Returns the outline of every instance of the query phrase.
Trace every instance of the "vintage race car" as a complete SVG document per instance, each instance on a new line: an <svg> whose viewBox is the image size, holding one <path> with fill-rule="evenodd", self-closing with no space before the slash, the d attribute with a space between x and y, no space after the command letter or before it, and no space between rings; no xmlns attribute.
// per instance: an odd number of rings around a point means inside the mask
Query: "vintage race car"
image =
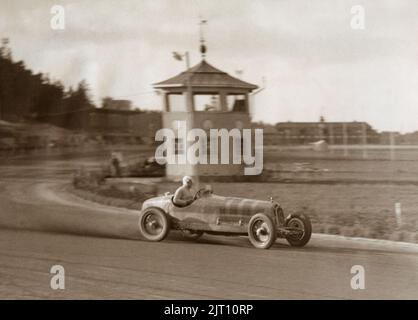
<svg viewBox="0 0 418 320"><path fill-rule="evenodd" d="M166 237L170 230L180 230L186 238L197 239L204 233L216 235L248 235L250 241L256 248L269 249L277 238L284 238L293 246L301 247L307 244L310 239L312 227L309 217L305 215L290 215L285 218L280 204L272 200L266 201L232 197L225 197L213 194L210 189L200 189L195 196L195 202L185 207L176 206L173 202L173 195L168 193L163 196L148 199L143 203L139 221L139 229L143 237L150 241L161 241Z"/></svg>

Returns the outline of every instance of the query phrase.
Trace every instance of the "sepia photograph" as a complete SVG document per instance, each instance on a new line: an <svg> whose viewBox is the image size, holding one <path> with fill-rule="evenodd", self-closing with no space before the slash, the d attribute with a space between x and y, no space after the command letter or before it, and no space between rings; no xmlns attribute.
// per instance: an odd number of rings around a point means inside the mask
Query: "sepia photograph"
<svg viewBox="0 0 418 320"><path fill-rule="evenodd" d="M153 310L161 317L206 318L226 317L248 319L259 310L257 300L418 300L418 2L414 0L227 0L223 1L197 0L0 0L0 300L143 300L164 301Z"/></svg>

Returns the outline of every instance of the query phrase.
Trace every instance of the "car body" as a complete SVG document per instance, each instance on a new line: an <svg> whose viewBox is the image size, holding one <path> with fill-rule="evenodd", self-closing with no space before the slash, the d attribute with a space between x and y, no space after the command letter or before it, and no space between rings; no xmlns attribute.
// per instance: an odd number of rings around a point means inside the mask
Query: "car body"
<svg viewBox="0 0 418 320"><path fill-rule="evenodd" d="M109 164L103 167L106 177L163 177L165 174L165 165L161 165L156 161L155 157L150 157L140 161L132 163L128 163L124 161L120 153L113 153L110 160Z"/></svg>
<svg viewBox="0 0 418 320"><path fill-rule="evenodd" d="M141 163L134 165L130 168L131 173L130 174L131 176L144 177L161 177L165 176L165 165L161 165L156 161L155 157L151 157L146 159Z"/></svg>
<svg viewBox="0 0 418 320"><path fill-rule="evenodd" d="M285 218L282 207L275 201L266 201L216 195L209 190L202 189L197 192L196 201L185 207L179 207L173 203L173 195L168 193L164 195L146 200L143 204L140 216L139 227L142 235L148 240L157 241L163 240L170 230L181 230L186 237L197 239L202 233L224 235L248 235L252 244L258 248L268 248L274 243L277 237L286 238L292 246L303 246L309 241L311 234L311 226L309 218L304 215L290 215Z"/></svg>

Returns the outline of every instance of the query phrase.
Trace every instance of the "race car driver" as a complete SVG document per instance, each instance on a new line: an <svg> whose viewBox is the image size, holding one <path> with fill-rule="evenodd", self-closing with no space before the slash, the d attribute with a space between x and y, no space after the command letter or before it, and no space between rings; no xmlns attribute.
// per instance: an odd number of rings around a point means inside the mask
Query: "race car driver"
<svg viewBox="0 0 418 320"><path fill-rule="evenodd" d="M192 189L193 183L192 178L188 176L184 176L182 181L183 185L177 189L174 195L173 201L175 205L182 206L187 206L191 204L195 199L192 193Z"/></svg>

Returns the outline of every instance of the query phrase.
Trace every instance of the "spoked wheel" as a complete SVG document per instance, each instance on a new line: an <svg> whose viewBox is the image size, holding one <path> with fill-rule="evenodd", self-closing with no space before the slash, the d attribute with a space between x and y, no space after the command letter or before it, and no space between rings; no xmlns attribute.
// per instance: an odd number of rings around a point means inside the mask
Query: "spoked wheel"
<svg viewBox="0 0 418 320"><path fill-rule="evenodd" d="M312 228L310 218L304 215L291 215L285 220L286 229L292 233L285 237L288 242L292 246L301 247L307 244L311 238Z"/></svg>
<svg viewBox="0 0 418 320"><path fill-rule="evenodd" d="M250 241L254 247L262 249L266 249L270 248L275 241L277 237L275 225L271 219L271 218L264 214L259 213L253 216L250 221L248 227L248 233Z"/></svg>
<svg viewBox="0 0 418 320"><path fill-rule="evenodd" d="M150 241L160 241L164 239L167 235L170 229L170 222L166 214L162 210L155 208L150 208L145 210L140 214L139 223L139 229L142 236L146 239Z"/></svg>
<svg viewBox="0 0 418 320"><path fill-rule="evenodd" d="M203 234L203 231L194 230L182 229L181 232L182 236L187 239L192 240L196 240L200 238Z"/></svg>

